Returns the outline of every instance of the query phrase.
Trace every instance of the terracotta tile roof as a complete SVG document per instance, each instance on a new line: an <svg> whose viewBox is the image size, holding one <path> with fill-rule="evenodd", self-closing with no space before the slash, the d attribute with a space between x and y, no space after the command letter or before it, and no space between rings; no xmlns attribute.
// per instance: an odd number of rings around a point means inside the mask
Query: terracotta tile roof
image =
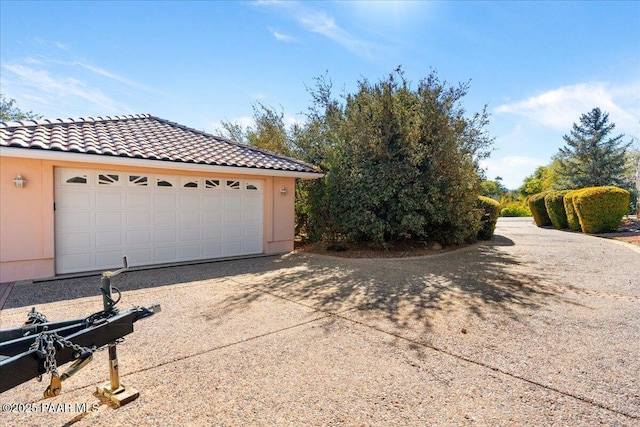
<svg viewBox="0 0 640 427"><path fill-rule="evenodd" d="M37 149L100 155L213 165L309 173L322 173L317 167L292 158L274 154L270 152L218 137L146 114L125 116L9 122L0 122L0 147L13 147L27 149Z"/></svg>

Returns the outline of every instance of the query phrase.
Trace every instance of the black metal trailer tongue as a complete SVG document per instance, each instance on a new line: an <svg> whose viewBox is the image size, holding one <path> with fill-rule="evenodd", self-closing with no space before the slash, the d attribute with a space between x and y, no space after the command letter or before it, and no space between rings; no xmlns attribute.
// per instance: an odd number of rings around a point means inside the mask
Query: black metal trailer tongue
<svg viewBox="0 0 640 427"><path fill-rule="evenodd" d="M159 303L144 307L135 306L127 310L121 311L114 307L120 301L121 293L117 288L111 286L111 278L127 270L129 265L124 257L124 268L114 271L103 272L101 279L101 290L103 297L103 310L95 313L87 317L56 322L48 322L46 317L32 308L24 325L17 328L0 330L0 394L34 378L41 380L43 374L51 374L50 384L44 392L44 399L60 395L62 387L61 383L90 362L97 351L108 349L110 381L97 387L97 393L119 406L136 399L140 395L137 390L120 383L118 369L117 344L123 341L124 337L134 331L133 324L137 321L153 315L161 311ZM64 373L59 374L58 367L73 361ZM113 299L112 291L117 291L117 299Z"/></svg>

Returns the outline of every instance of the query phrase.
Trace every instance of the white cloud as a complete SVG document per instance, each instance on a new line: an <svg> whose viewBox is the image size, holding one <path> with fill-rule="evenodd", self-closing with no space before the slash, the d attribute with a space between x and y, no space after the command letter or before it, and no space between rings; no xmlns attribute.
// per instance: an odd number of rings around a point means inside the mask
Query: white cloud
<svg viewBox="0 0 640 427"><path fill-rule="evenodd" d="M146 99L150 92L157 92L156 90L105 69L84 61L73 60L38 55L19 58L2 64L0 83L0 88L3 94L17 100L19 105L26 110L31 110L48 118L80 117L130 114L138 112L133 110L128 103ZM39 40L38 43L50 45L55 43ZM66 51L63 56L69 56Z"/></svg>
<svg viewBox="0 0 640 427"><path fill-rule="evenodd" d="M307 30L324 36L343 46L352 52L368 58L372 58L371 48L367 43L354 36L336 23L334 18L329 16L323 12L317 12L305 9L297 17L298 22Z"/></svg>
<svg viewBox="0 0 640 427"><path fill-rule="evenodd" d="M68 51L70 49L69 45L56 41L44 40L46 39L39 38L35 38L34 41L39 45L47 47L47 48L52 46L60 50Z"/></svg>
<svg viewBox="0 0 640 427"><path fill-rule="evenodd" d="M24 108L32 110L50 118L97 115L130 114L134 112L128 105L115 99L103 92L93 81L78 77L73 72L69 74L52 69L37 62L27 60L22 63L2 64L2 90L7 96L17 99ZM28 100L26 106L21 100Z"/></svg>
<svg viewBox="0 0 640 427"><path fill-rule="evenodd" d="M236 123L242 126L243 129L250 127L255 125L255 121L252 117L246 116L243 116L236 118L231 121L232 123Z"/></svg>
<svg viewBox="0 0 640 427"><path fill-rule="evenodd" d="M277 7L283 13L297 22L300 26L306 30L326 37L359 56L371 59L373 58L373 50L371 45L367 42L355 36L337 24L335 19L324 12L313 10L305 5L301 2L285 1L259 1L253 4L258 6L271 7ZM270 30L276 39L283 41L291 41L290 36Z"/></svg>
<svg viewBox="0 0 640 427"><path fill-rule="evenodd" d="M274 30L270 30L272 34L275 38L276 40L286 42L293 42L297 40L294 37L284 34Z"/></svg>
<svg viewBox="0 0 640 427"><path fill-rule="evenodd" d="M89 87L84 81L71 77L53 76L48 70L35 69L23 65L7 64L2 67L6 72L10 73L11 78L15 85L23 90L28 94L33 94L34 89L39 95L31 98L43 100L48 99L53 103L59 102L64 100L68 101L72 98L77 98L94 106L107 113L122 113L123 109L130 113L131 111L128 107L115 101L106 95L99 89Z"/></svg>
<svg viewBox="0 0 640 427"><path fill-rule="evenodd" d="M126 85L149 91L154 90L143 85L131 80L126 78L112 73L108 71L98 67L83 63L79 62L74 62L72 63L64 63L62 64L75 66L76 65L86 69L94 73L107 78Z"/></svg>
<svg viewBox="0 0 640 427"><path fill-rule="evenodd" d="M529 119L541 125L568 132L571 128L573 123L579 122L580 116L597 107L604 111L608 112L610 121L616 124L618 131L632 134L637 133L638 116L640 118L640 81L624 86L620 85L616 86L606 82L590 83L585 83L557 88L527 99L501 105L494 109L495 114L513 114Z"/></svg>
<svg viewBox="0 0 640 427"><path fill-rule="evenodd" d="M529 175L539 166L547 164L549 160L540 158L520 155L509 155L504 157L495 159L488 159L480 161L480 165L486 172L487 178L492 180L497 176L502 177L504 185L510 189L516 189L521 185L525 177Z"/></svg>

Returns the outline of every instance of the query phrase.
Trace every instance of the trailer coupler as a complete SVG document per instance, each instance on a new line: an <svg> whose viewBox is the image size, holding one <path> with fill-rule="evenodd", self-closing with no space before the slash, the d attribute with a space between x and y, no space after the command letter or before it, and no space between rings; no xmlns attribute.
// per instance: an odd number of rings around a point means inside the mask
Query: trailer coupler
<svg viewBox="0 0 640 427"><path fill-rule="evenodd" d="M101 289L104 309L87 317L57 322L48 322L46 317L32 309L25 324L17 328L0 330L0 393L35 378L41 379L43 374L51 374L51 380L44 393L44 398L54 397L60 394L63 381L69 378L90 362L97 351L109 349L110 382L98 387L98 394L110 400L118 406L128 403L139 396L139 391L126 387L119 381L116 345L124 340L124 336L133 332L133 323L162 311L160 305L155 304L145 307L135 307L122 312L114 307L120 299L120 290L113 288L119 295L115 301L112 296L111 278L128 268L125 257L125 268L114 272L104 272L101 279ZM58 372L58 367L70 362L74 362L61 376Z"/></svg>

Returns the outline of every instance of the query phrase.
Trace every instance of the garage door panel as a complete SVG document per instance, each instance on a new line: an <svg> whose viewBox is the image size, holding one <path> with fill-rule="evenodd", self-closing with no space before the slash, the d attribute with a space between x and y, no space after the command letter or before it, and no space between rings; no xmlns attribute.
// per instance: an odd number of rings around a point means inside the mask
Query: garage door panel
<svg viewBox="0 0 640 427"><path fill-rule="evenodd" d="M95 225L97 229L118 229L122 228L122 216L121 211L99 211L95 213Z"/></svg>
<svg viewBox="0 0 640 427"><path fill-rule="evenodd" d="M94 269L94 263L93 254L89 253L77 253L75 254L68 254L63 257L59 260L57 265L59 269L65 272L72 272L89 271Z"/></svg>
<svg viewBox="0 0 640 427"><path fill-rule="evenodd" d="M128 230L126 233L126 245L148 245L152 243L152 230Z"/></svg>
<svg viewBox="0 0 640 427"><path fill-rule="evenodd" d="M114 191L110 191L108 192L104 191L96 194L95 201L95 205L96 209L113 210L122 210L122 193L117 190Z"/></svg>
<svg viewBox="0 0 640 427"><path fill-rule="evenodd" d="M211 243L203 245L203 254L204 258L214 258L223 256L222 245L221 243Z"/></svg>
<svg viewBox="0 0 640 427"><path fill-rule="evenodd" d="M243 212L242 210L228 210L223 213L224 222L225 224L234 223L240 223L242 222Z"/></svg>
<svg viewBox="0 0 640 427"><path fill-rule="evenodd" d="M181 211L179 214L180 218L179 225L184 226L199 225L200 221L200 213L199 209L192 209L194 210Z"/></svg>
<svg viewBox="0 0 640 427"><path fill-rule="evenodd" d="M203 239L206 241L218 241L222 240L223 236L223 228L221 227L206 227L208 228L203 228Z"/></svg>
<svg viewBox="0 0 640 427"><path fill-rule="evenodd" d="M262 209L262 196L260 195L253 195L249 196L246 196L244 200L244 205L245 209L255 211L261 211Z"/></svg>
<svg viewBox="0 0 640 427"><path fill-rule="evenodd" d="M196 193L197 194L180 194L180 207L183 208L190 208L199 209L201 204L200 195Z"/></svg>
<svg viewBox="0 0 640 427"><path fill-rule="evenodd" d="M223 245L223 255L226 256L233 256L240 255L242 252L242 242L238 241L239 242L225 242Z"/></svg>
<svg viewBox="0 0 640 427"><path fill-rule="evenodd" d="M178 260L177 251L177 247L173 246L167 247L155 247L155 262L172 262Z"/></svg>
<svg viewBox="0 0 640 427"><path fill-rule="evenodd" d="M154 232L155 242L158 243L167 243L176 242L177 240L176 236L177 236L177 229L159 229L161 230L156 229Z"/></svg>
<svg viewBox="0 0 640 427"><path fill-rule="evenodd" d="M71 231L75 230L89 229L92 227L91 220L92 216L92 212L88 211L82 212L81 210L76 212L64 212L64 215L60 215L60 218L56 225L57 227L61 227L67 230Z"/></svg>
<svg viewBox="0 0 640 427"><path fill-rule="evenodd" d="M63 254L76 253L90 250L93 246L92 238L92 234L89 232L76 232L72 233L69 233L65 239L56 245L56 250Z"/></svg>
<svg viewBox="0 0 640 427"><path fill-rule="evenodd" d="M87 192L86 189L81 189L80 191L74 190L65 190L61 192L58 200L56 200L56 210L75 209L78 207L90 208L92 203L93 198L92 195Z"/></svg>
<svg viewBox="0 0 640 427"><path fill-rule="evenodd" d="M181 228L180 231L180 241L183 242L198 242L201 240L201 236L200 229L198 228Z"/></svg>
<svg viewBox="0 0 640 427"><path fill-rule="evenodd" d="M109 268L115 265L122 265L123 254L122 250L114 250L112 251L102 251L96 252L95 259L97 269L98 268Z"/></svg>
<svg viewBox="0 0 640 427"><path fill-rule="evenodd" d="M161 209L168 209L177 207L177 195L173 192L167 192L171 190L162 190L155 193L155 207Z"/></svg>
<svg viewBox="0 0 640 427"><path fill-rule="evenodd" d="M179 250L180 250L179 257L181 259L197 259L201 257L201 246L199 245L193 245L189 246L181 246Z"/></svg>
<svg viewBox="0 0 640 427"><path fill-rule="evenodd" d="M242 252L246 254L256 254L262 252L262 241L260 240L246 240L242 242Z"/></svg>
<svg viewBox="0 0 640 427"><path fill-rule="evenodd" d="M240 194L225 194L224 201L224 209L229 210L238 210L242 209L243 200L242 199L242 195Z"/></svg>
<svg viewBox="0 0 640 427"><path fill-rule="evenodd" d="M262 227L257 225L251 225L249 226L244 226L243 229L243 235L242 237L251 239L255 239L261 237L262 233Z"/></svg>
<svg viewBox="0 0 640 427"><path fill-rule="evenodd" d="M258 211L244 211L242 214L242 218L243 222L248 223L260 223L262 218L262 212Z"/></svg>
<svg viewBox="0 0 640 427"><path fill-rule="evenodd" d="M147 191L145 187L141 187L135 190L130 190L126 195L126 209L151 209L151 194Z"/></svg>
<svg viewBox="0 0 640 427"><path fill-rule="evenodd" d="M222 209L223 205L223 194L217 194L205 193L203 196L203 205L205 209L211 209L218 210Z"/></svg>
<svg viewBox="0 0 640 427"><path fill-rule="evenodd" d="M263 208L262 181L223 178L184 177L138 173L126 173L109 171L64 169L56 168L55 193L56 202L55 221L56 273L63 273L109 269L121 266L123 254L128 257L129 264L133 266L260 253L263 251Z"/></svg>
<svg viewBox="0 0 640 427"><path fill-rule="evenodd" d="M134 229L142 227L151 227L151 212L147 211L132 211L126 213L126 229Z"/></svg>
<svg viewBox="0 0 640 427"><path fill-rule="evenodd" d="M177 214L174 209L171 211L155 211L154 214L155 221L155 225L161 227L172 226L176 226L177 224L176 218Z"/></svg>
<svg viewBox="0 0 640 427"><path fill-rule="evenodd" d="M223 215L222 211L205 211L204 214L204 224L207 225L217 224L221 224L223 219Z"/></svg>
<svg viewBox="0 0 640 427"><path fill-rule="evenodd" d="M102 231L95 233L95 241L97 247L110 246L122 246L122 231Z"/></svg>
<svg viewBox="0 0 640 427"><path fill-rule="evenodd" d="M240 226L233 226L229 225L224 228L224 236L225 240L230 239L241 239L242 237L242 227Z"/></svg>
<svg viewBox="0 0 640 427"><path fill-rule="evenodd" d="M138 248L140 249L132 248L126 248L123 253L127 256L129 265L146 265L153 264L154 261L153 256L153 248ZM118 264L121 265L122 261Z"/></svg>

